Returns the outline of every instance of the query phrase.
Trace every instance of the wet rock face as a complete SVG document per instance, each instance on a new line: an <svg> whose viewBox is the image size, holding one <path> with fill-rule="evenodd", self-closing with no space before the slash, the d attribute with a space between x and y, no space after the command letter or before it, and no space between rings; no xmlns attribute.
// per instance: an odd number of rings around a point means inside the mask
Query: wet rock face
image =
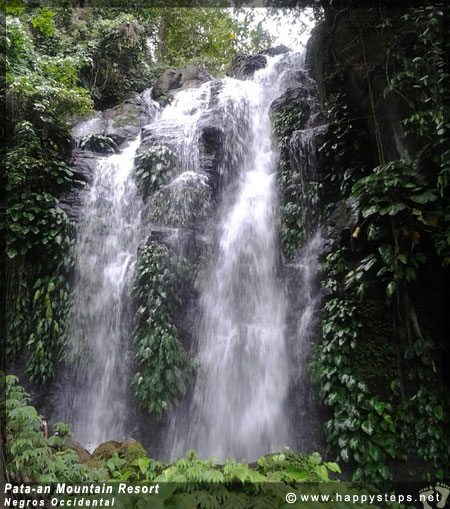
<svg viewBox="0 0 450 509"><path fill-rule="evenodd" d="M190 88L195 88L212 79L212 76L202 67L190 64L182 70L169 69L163 72L154 85L152 91L152 99L158 99L165 95L172 95L178 91Z"/></svg>
<svg viewBox="0 0 450 509"><path fill-rule="evenodd" d="M288 53L290 50L289 48L282 44L273 48L269 48L269 49L263 51L262 54L270 56L276 56L282 54Z"/></svg>
<svg viewBox="0 0 450 509"><path fill-rule="evenodd" d="M151 121L156 113L156 109L149 109L149 102L145 100L146 91L142 95L132 92L125 98L123 102L114 107L101 112L88 115L72 126L72 149L68 161L76 179L88 184L92 182L95 169L101 156L109 155L120 150L126 144L138 136L142 126ZM82 185L72 188L60 197L59 204L72 221L77 221L81 212L82 202Z"/></svg>
<svg viewBox="0 0 450 509"><path fill-rule="evenodd" d="M118 145L131 140L137 136L144 119L148 114L145 103L140 95L136 93L130 93L124 101L110 109L87 116L72 127L72 134L73 142L76 147L80 146L89 136L107 137L111 139Z"/></svg>
<svg viewBox="0 0 450 509"><path fill-rule="evenodd" d="M295 107L299 108L301 125L296 128L304 128L307 123L309 127L315 127L321 125L326 121L318 102L315 83L303 69L286 75L281 87L285 90L283 94L272 103L270 107L270 114L280 113L290 108Z"/></svg>
<svg viewBox="0 0 450 509"><path fill-rule="evenodd" d="M131 140L137 136L139 132L141 124L140 120L141 112L140 105L130 102L127 100L113 108L105 111L104 115L107 125L105 135L111 138L119 145L125 141Z"/></svg>
<svg viewBox="0 0 450 509"><path fill-rule="evenodd" d="M171 69L167 69L157 80L153 87L152 93L152 97L155 99L167 94L169 90L172 90L180 87L181 77L181 72L177 70Z"/></svg>
<svg viewBox="0 0 450 509"><path fill-rule="evenodd" d="M290 51L287 47L283 45L278 46L264 50L261 54L251 55L237 55L233 58L230 70L229 69L228 76L244 80L252 77L255 71L264 68L267 64L267 56L272 57L286 53Z"/></svg>
<svg viewBox="0 0 450 509"><path fill-rule="evenodd" d="M267 65L267 57L261 53L256 55L238 55L233 58L230 70L229 69L228 75L231 77L243 80L246 79L251 78L256 71L263 68Z"/></svg>

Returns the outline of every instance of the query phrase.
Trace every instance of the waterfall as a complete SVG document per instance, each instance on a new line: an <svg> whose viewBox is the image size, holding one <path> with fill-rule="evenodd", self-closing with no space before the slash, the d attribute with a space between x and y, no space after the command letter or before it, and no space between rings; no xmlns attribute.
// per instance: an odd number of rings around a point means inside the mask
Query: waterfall
<svg viewBox="0 0 450 509"><path fill-rule="evenodd" d="M132 397L128 387L130 382L129 321L126 305L129 291L127 287L135 260L140 236L140 201L133 178L134 156L140 142L139 136L119 153L108 156L98 156L92 184L85 192L77 236L75 273L76 277L72 298L72 312L69 323L69 335L70 386L63 400L63 411L67 420L72 423L74 438L90 449L106 440L120 439L129 428L127 422L127 406Z"/></svg>
<svg viewBox="0 0 450 509"><path fill-rule="evenodd" d="M196 338L196 363L198 371L189 408L178 411L172 420L167 440L170 457L180 457L190 448L196 449L202 457L215 456L223 459L229 456L249 460L291 444L292 437L287 414L287 397L291 378L287 339L285 334L287 301L280 271L278 231L278 208L276 170L278 154L273 140L269 109L271 102L280 94L283 72L299 64L296 57L277 56L268 60L267 67L257 72L252 80L242 81L229 78L224 79L218 94L216 111L219 115L225 153L222 157L221 171L229 185L223 186L218 215L215 219L214 249L201 290Z"/></svg>
<svg viewBox="0 0 450 509"><path fill-rule="evenodd" d="M267 57L267 67L256 71L252 79L240 80L229 77L204 83L200 87L179 91L157 117L149 89L141 95L145 123L139 135L118 153L108 156L98 155L93 181L85 192L81 217L78 225L72 315L69 323L70 365L63 388L70 386L71 399L62 397L62 416L73 424L74 438L90 449L106 440L118 440L135 433L138 426L133 420L131 383L133 359L131 340L131 281L139 245L148 241L165 243L179 256L187 256L200 267L199 277L184 304L183 343L189 346L196 373L190 390L180 405L168 414L161 454L167 458L181 457L192 447L203 457L235 458L249 461L287 446L308 448L309 435L298 428L299 421L310 429L309 389L304 375L308 346L316 323L318 296L315 280L318 269L318 255L322 241L313 210L316 206L314 125L295 132L289 143L290 164L299 172L300 194L308 233L305 246L287 265L280 251L279 231L278 148L272 132L270 106L297 85L303 58L296 53ZM134 155L149 149L173 155L176 161L158 188L141 197L134 182ZM156 432L154 425L144 418L139 437ZM306 86L305 107L314 112L315 100ZM173 202L176 209L165 215L154 211L164 209ZM93 120L86 122L86 129L92 129ZM302 394L292 399L292 390Z"/></svg>

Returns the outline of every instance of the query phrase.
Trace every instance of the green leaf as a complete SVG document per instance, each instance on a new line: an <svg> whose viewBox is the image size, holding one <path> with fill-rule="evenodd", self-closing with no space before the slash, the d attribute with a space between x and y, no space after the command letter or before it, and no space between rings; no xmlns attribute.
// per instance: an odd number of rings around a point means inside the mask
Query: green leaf
<svg viewBox="0 0 450 509"><path fill-rule="evenodd" d="M369 216L374 214L380 210L380 207L377 205L372 205L374 206L364 207L362 210L362 216L365 218L369 217Z"/></svg>
<svg viewBox="0 0 450 509"><path fill-rule="evenodd" d="M362 423L361 428L364 432L370 436L373 434L373 428L369 422L367 421L366 421Z"/></svg>
<svg viewBox="0 0 450 509"><path fill-rule="evenodd" d="M396 289L396 283L395 281L391 281L388 285L386 289L386 293L388 297L390 297L395 293Z"/></svg>
<svg viewBox="0 0 450 509"><path fill-rule="evenodd" d="M18 254L16 250L12 248L10 248L7 250L7 254L10 259L12 259Z"/></svg>
<svg viewBox="0 0 450 509"><path fill-rule="evenodd" d="M436 419L440 421L444 420L443 419L443 411L442 406L438 405L433 408L433 413Z"/></svg>
<svg viewBox="0 0 450 509"><path fill-rule="evenodd" d="M324 462L324 464L330 471L338 473L342 473L341 472L340 466L337 463L331 462Z"/></svg>
<svg viewBox="0 0 450 509"><path fill-rule="evenodd" d="M305 469L304 469L290 465L286 468L286 473L287 473L294 479L298 482L302 482L307 481L310 477L310 476L309 472Z"/></svg>
<svg viewBox="0 0 450 509"><path fill-rule="evenodd" d="M141 457L137 459L137 463L142 474L144 474L147 470L149 466L150 461L148 458L144 457Z"/></svg>
<svg viewBox="0 0 450 509"><path fill-rule="evenodd" d="M410 199L415 202L418 203L422 204L437 200L437 196L431 191L427 191L419 195L416 195L410 196Z"/></svg>

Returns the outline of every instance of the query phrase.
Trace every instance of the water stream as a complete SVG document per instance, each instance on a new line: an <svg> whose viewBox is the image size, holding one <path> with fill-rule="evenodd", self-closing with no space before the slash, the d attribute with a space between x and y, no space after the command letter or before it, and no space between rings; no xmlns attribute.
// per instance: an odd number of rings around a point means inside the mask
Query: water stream
<svg viewBox="0 0 450 509"><path fill-rule="evenodd" d="M287 304L284 286L280 274L280 248L278 238L278 206L276 168L278 156L272 135L269 107L273 99L279 95L283 72L299 62L294 58L277 57L270 59L266 68L257 72L252 80L242 81L229 78L224 80L217 99L224 141L226 167L222 167L222 173L229 172L235 178L222 191L222 202L217 219L213 253L201 290L199 316L196 334L196 362L198 369L190 408L177 413L172 421L167 440L170 457L180 457L191 447L204 457L214 456L223 459L228 456L251 460L267 452L279 450L291 442L289 423L286 417L286 402L290 381L289 361L285 325Z"/></svg>
<svg viewBox="0 0 450 509"><path fill-rule="evenodd" d="M71 398L65 398L65 418L72 423L74 438L90 449L106 440L121 439L129 428L126 409L131 397L129 386L130 379L129 324L126 302L129 298L129 285L140 237L140 201L133 178L134 156L141 140L138 137L119 153L108 156L99 156L93 182L85 193L82 216L79 223L76 251L76 280L74 285L72 311L69 326L71 381Z"/></svg>
<svg viewBox="0 0 450 509"><path fill-rule="evenodd" d="M200 228L209 250L209 258L201 274L195 320L190 331L196 375L189 393L180 406L169 414L162 454L168 458L182 457L192 447L203 457L231 457L251 461L262 455L298 444L289 401L289 394L305 364L306 338L310 338L316 312L317 298L314 279L318 269L317 254L320 247L320 234L315 235L293 263L302 287L294 326L287 324L292 313L279 241L280 218L277 176L278 156L269 113L270 104L292 84L292 77L302 64L301 56L289 54L268 58L267 66L245 81L229 78L207 82L198 88L179 92L171 104L142 131L143 146L166 145L177 154L177 170L167 189L198 181L215 206ZM152 202L143 205L134 181L133 159L142 141L139 136L117 154L99 157L93 182L85 193L82 216L78 228L73 309L69 327L71 371L68 375L74 396L63 404L63 417L72 423L75 438L91 449L103 441L126 437L136 428L130 418L132 367L130 285L139 245L153 228L165 228L145 221L146 209ZM220 158L213 176L202 151L202 138L206 126L220 133ZM307 152L307 171L312 168L310 135L306 132L297 136ZM148 102L151 94L147 91L141 95ZM172 243L172 247L182 252L182 246Z"/></svg>

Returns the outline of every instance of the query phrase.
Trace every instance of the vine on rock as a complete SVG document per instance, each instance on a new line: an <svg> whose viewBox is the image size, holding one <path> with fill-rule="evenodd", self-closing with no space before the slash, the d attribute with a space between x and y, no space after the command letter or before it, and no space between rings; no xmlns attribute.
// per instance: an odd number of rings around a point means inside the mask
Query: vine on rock
<svg viewBox="0 0 450 509"><path fill-rule="evenodd" d="M141 251L135 279L134 293L137 307L133 340L136 347L136 355L138 370L133 379L135 394L141 405L158 418L168 409L172 401L180 394L184 395L191 371L191 364L188 356L179 340L177 329L173 322L173 316L176 306L179 301L180 279L179 274L181 269L177 270L177 265L182 264L166 246L155 242L151 242Z"/></svg>

